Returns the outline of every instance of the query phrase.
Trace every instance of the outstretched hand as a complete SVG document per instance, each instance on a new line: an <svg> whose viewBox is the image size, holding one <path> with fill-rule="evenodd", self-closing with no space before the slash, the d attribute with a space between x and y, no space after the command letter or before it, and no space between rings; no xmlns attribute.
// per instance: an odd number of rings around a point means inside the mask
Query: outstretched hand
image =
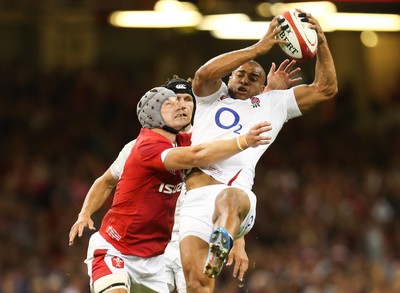
<svg viewBox="0 0 400 293"><path fill-rule="evenodd" d="M279 16L277 16L272 19L270 23L267 31L263 37L254 45L259 53L259 55L263 55L267 53L273 46L279 44L285 45L289 42L288 41L277 38L277 36L282 30L282 29L278 27L278 24Z"/></svg>
<svg viewBox="0 0 400 293"><path fill-rule="evenodd" d="M295 60L290 61L286 58L279 66L276 70L276 64L273 62L267 76L267 85L263 91L266 92L272 90L282 90L287 89L294 85L303 79L300 77L293 77L301 71L300 67L293 69L294 65L297 64Z"/></svg>
<svg viewBox="0 0 400 293"><path fill-rule="evenodd" d="M240 239L235 240L232 248L228 256L227 264L225 265L229 266L233 264L234 262L233 273L233 277L238 279L238 280L242 282L245 274L247 272L249 264L249 260L247 254L245 250L244 240L241 239L243 238L238 238Z"/></svg>
<svg viewBox="0 0 400 293"><path fill-rule="evenodd" d="M247 133L247 134L243 136L244 138L244 143L245 143L247 147L256 147L260 145L264 145L269 144L272 138L271 137L264 134L266 132L270 131L272 128L270 123L265 121L266 122L261 122L254 125Z"/></svg>
<svg viewBox="0 0 400 293"><path fill-rule="evenodd" d="M313 29L316 31L318 39L318 46L319 46L327 42L326 37L317 19L313 17L313 15L302 10L298 9L296 9L300 14L300 15L306 19L309 24L309 28Z"/></svg>
<svg viewBox="0 0 400 293"><path fill-rule="evenodd" d="M71 228L69 235L69 245L72 246L76 237L76 236L81 237L83 234L84 229L87 228L91 230L96 230L95 226L94 228L94 223L90 217L85 217L80 215L77 220Z"/></svg>

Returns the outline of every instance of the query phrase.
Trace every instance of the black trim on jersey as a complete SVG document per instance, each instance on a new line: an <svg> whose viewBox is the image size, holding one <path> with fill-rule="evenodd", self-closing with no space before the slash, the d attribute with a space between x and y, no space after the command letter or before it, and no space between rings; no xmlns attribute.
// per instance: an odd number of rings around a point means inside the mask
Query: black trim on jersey
<svg viewBox="0 0 400 293"><path fill-rule="evenodd" d="M109 289L113 288L114 287L121 286L121 285L127 288L126 284L123 282L119 282L121 283L115 283L107 287L99 292L100 293L102 293Z"/></svg>

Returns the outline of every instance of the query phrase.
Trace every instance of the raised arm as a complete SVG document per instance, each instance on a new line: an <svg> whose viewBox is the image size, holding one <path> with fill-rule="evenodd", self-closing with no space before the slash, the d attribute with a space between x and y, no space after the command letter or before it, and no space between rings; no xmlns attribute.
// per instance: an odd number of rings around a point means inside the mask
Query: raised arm
<svg viewBox="0 0 400 293"><path fill-rule="evenodd" d="M248 133L229 140L225 140L213 141L187 147L181 147L170 149L163 161L165 167L169 170L187 169L195 167L207 166L216 162L224 160L250 147L256 147L260 145L265 145L270 143L271 137L264 133L272 129L269 122L262 122L253 126Z"/></svg>
<svg viewBox="0 0 400 293"><path fill-rule="evenodd" d="M277 21L278 17L275 17L271 22L267 32L257 43L251 46L241 49L222 54L213 58L207 62L196 71L192 84L193 91L196 95L201 97L210 95L218 90L224 77L225 77L241 65L260 56L265 54L276 44L285 43L285 41L275 39L275 37L281 30L277 28Z"/></svg>
<svg viewBox="0 0 400 293"><path fill-rule="evenodd" d="M302 112L308 110L319 103L332 98L337 94L338 89L335 65L330 51L326 37L319 23L311 14L307 14L307 18L309 19L310 27L316 30L318 37L318 48L316 56L315 77L313 83L306 85L301 85L294 87L294 93L299 107Z"/></svg>

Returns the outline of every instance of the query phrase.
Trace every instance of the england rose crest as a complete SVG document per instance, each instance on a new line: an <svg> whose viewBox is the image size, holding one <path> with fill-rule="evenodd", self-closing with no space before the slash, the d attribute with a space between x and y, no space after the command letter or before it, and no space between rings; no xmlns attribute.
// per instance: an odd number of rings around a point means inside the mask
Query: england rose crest
<svg viewBox="0 0 400 293"><path fill-rule="evenodd" d="M260 102L259 98L255 97L251 97L250 100L252 104L252 107L255 108L259 107L260 106Z"/></svg>

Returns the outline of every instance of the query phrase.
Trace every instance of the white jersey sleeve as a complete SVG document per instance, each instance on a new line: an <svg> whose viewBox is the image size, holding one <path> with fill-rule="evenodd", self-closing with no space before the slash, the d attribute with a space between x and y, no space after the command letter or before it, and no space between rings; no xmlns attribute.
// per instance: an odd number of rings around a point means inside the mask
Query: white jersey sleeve
<svg viewBox="0 0 400 293"><path fill-rule="evenodd" d="M112 176L116 179L120 179L122 175L126 161L132 149L136 142L136 139L135 139L126 144L120 152L118 156L115 161L114 161L110 167L111 172Z"/></svg>

